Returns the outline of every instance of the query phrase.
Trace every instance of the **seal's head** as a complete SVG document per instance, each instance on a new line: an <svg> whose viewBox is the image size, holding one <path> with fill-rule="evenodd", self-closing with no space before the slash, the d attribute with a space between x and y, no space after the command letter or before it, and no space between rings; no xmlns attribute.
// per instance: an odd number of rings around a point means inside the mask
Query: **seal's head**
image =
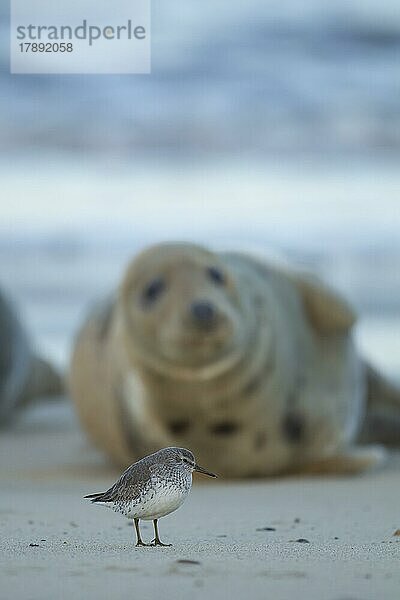
<svg viewBox="0 0 400 600"><path fill-rule="evenodd" d="M156 245L140 254L129 267L122 285L120 297L123 304L124 326L129 346L140 360L161 371L183 376L190 373L204 374L212 370L222 370L238 360L238 349L243 347L242 335L245 328L240 326L242 310L240 296L233 276L219 256L201 247L182 243Z"/></svg>

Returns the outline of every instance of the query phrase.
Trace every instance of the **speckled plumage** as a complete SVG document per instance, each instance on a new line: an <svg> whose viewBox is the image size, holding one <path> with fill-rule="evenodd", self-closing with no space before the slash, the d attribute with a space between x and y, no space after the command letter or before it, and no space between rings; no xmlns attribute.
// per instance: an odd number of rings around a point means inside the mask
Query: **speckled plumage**
<svg viewBox="0 0 400 600"><path fill-rule="evenodd" d="M215 477L215 475L206 471L196 464L194 456L190 451L183 448L172 447L163 449L155 453L145 457L128 467L116 482L104 493L91 494L84 497L90 499L94 503L106 506L128 518L134 519L137 527L139 519L155 521L156 541L158 538L156 523L157 519L166 515L179 508L186 498L191 488L192 482L192 471L196 470ZM138 543L139 545L140 536L138 532Z"/></svg>

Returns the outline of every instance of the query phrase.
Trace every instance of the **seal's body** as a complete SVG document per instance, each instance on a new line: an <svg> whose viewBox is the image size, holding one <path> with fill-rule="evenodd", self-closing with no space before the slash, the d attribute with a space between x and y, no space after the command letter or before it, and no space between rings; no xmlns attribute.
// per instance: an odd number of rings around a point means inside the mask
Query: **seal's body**
<svg viewBox="0 0 400 600"><path fill-rule="evenodd" d="M234 253L217 254L200 247L186 244L163 244L146 250L129 267L116 298L94 312L84 326L77 340L71 367L71 390L84 425L96 443L124 465L136 458L160 447L176 444L191 447L202 462L211 462L221 475L242 477L271 475L291 471L355 472L372 466L382 459L382 451L378 446L354 447L366 410L366 368L357 353L351 335L355 315L347 304L330 290L309 276L277 267L252 257Z"/></svg>
<svg viewBox="0 0 400 600"><path fill-rule="evenodd" d="M36 398L53 395L61 394L62 390L61 378L51 365L36 355L32 348L27 334L10 300L0 291L0 426L8 422L19 408Z"/></svg>

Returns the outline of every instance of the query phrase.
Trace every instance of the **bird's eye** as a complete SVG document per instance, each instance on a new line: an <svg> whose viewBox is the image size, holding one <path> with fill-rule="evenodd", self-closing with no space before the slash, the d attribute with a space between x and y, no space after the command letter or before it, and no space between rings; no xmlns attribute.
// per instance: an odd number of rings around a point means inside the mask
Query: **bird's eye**
<svg viewBox="0 0 400 600"><path fill-rule="evenodd" d="M223 285L225 282L225 277L223 273L219 268L215 267L208 267L207 270L208 277L215 283L219 285Z"/></svg>
<svg viewBox="0 0 400 600"><path fill-rule="evenodd" d="M166 287L165 281L161 278L156 278L149 283L144 289L142 293L142 301L145 306L149 306L153 304L161 295L165 291Z"/></svg>

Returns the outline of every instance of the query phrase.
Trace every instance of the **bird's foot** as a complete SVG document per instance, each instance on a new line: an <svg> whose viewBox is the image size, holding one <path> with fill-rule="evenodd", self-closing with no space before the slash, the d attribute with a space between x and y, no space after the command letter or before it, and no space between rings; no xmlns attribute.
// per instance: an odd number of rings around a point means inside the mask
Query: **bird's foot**
<svg viewBox="0 0 400 600"><path fill-rule="evenodd" d="M139 546L146 547L151 547L155 544L150 543L150 544L145 543L141 540L139 540L138 542L137 540L136 547L141 547Z"/></svg>
<svg viewBox="0 0 400 600"><path fill-rule="evenodd" d="M162 542L158 539L153 539L151 545L153 546L170 547L173 545L171 544L166 544Z"/></svg>

